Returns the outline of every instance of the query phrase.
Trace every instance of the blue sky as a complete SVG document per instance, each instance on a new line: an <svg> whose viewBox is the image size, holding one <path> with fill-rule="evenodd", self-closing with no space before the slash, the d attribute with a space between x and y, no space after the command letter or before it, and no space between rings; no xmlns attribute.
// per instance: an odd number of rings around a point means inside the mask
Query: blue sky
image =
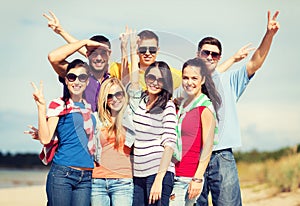
<svg viewBox="0 0 300 206"><path fill-rule="evenodd" d="M97 0L83 1L35 1L31 0L23 1L2 1L0 16L2 28L0 33L1 45L0 55L3 63L1 70L1 92L3 96L0 102L0 152L40 152L41 145L22 133L28 124L37 124L37 116L35 103L32 99L32 89L30 85L30 81L38 82L43 79L46 100L50 100L61 95L61 89L56 76L47 60L47 54L52 50L64 44L64 40L47 27L47 20L41 15L51 9L57 16L65 29L79 39L84 39L96 34L103 34L113 41L113 50L112 61L119 61L119 44L118 37L127 25L138 30L151 29L158 33L160 37L161 54L158 59L166 61L174 67L180 69L184 60L195 56L197 41L206 36L214 36L221 40L223 47L223 59L227 58L242 46L250 42L257 48L266 30L267 16L267 10L280 11L278 18L281 27L275 38L269 54L261 70L257 73L238 103L238 109L243 141L242 151L253 149L264 150L272 150L300 143L300 107L300 90L298 78L300 73L296 65L299 55L300 44L298 39L300 35L299 24L300 15L299 10L300 3L295 0L286 1L236 0L221 1L214 5L209 5L207 1L197 0L176 1L166 0L162 1L154 0L150 2L133 0L129 1L101 1ZM246 61L234 65L231 69L239 69ZM75 54L72 58L82 57Z"/></svg>

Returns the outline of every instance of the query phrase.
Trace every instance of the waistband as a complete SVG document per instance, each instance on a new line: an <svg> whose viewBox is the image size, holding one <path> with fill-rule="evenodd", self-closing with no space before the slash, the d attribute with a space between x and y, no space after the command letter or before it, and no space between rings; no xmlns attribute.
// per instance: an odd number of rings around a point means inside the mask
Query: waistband
<svg viewBox="0 0 300 206"><path fill-rule="evenodd" d="M224 152L231 152L232 154L232 148L227 148L225 149L217 150L212 152L212 154L218 154Z"/></svg>

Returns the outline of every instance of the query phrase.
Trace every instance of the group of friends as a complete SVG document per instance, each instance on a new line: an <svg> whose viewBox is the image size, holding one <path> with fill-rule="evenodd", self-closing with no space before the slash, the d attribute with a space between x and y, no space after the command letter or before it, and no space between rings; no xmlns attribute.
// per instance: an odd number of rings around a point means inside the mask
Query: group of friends
<svg viewBox="0 0 300 206"><path fill-rule="evenodd" d="M49 206L88 205L132 205L136 206L149 205L208 205L208 194L211 193L213 205L242 205L238 174L232 148L241 146L240 130L237 115L236 103L255 74L261 67L270 49L273 39L279 28L277 20L278 10L273 16L268 10L268 19L266 33L250 59L243 67L237 70L228 70L234 63L246 58L252 49L249 44L243 47L227 60L218 66L223 51L220 41L213 37L204 37L198 44L196 55L184 63L181 70L172 68L165 62L156 60L159 50L159 38L153 31L145 30L138 33L127 27L120 36L122 61L109 64L111 45L109 39L102 35L97 35L85 40L77 40L64 29L53 12L44 15L48 21L48 26L67 41L68 43L50 52L47 57L64 88L62 97L52 100L47 108L43 93L43 82L38 86L32 83L34 90L33 96L38 110L38 128L30 126L31 130L26 132L43 144L43 150L40 156L46 164L51 162L51 167L47 177L46 189ZM78 59L68 62L67 58L78 52L87 57L88 63ZM129 44L130 52L126 51Z"/></svg>

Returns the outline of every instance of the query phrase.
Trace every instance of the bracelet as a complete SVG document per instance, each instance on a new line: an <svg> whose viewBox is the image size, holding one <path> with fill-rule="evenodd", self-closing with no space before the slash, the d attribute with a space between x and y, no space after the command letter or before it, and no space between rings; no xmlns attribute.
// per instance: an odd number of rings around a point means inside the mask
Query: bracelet
<svg viewBox="0 0 300 206"><path fill-rule="evenodd" d="M200 178L193 177L192 180L193 181L197 183L202 183L204 181L202 180L204 179Z"/></svg>

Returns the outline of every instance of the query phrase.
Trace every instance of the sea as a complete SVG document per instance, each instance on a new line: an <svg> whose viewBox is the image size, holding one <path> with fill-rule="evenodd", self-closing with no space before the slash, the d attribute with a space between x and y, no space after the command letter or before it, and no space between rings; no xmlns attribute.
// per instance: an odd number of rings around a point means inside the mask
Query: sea
<svg viewBox="0 0 300 206"><path fill-rule="evenodd" d="M4 188L19 187L37 185L45 185L47 176L49 169L12 169L0 168L0 188Z"/></svg>

